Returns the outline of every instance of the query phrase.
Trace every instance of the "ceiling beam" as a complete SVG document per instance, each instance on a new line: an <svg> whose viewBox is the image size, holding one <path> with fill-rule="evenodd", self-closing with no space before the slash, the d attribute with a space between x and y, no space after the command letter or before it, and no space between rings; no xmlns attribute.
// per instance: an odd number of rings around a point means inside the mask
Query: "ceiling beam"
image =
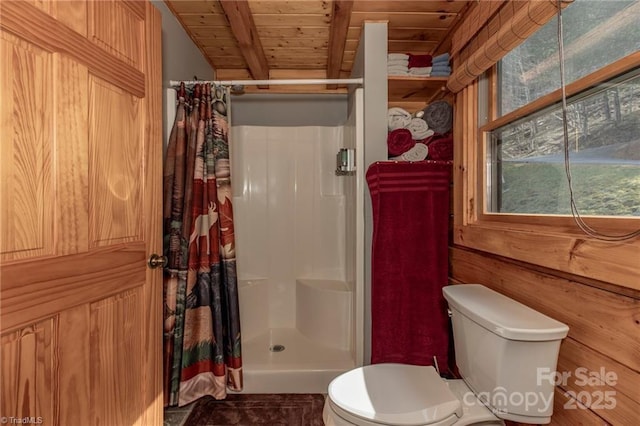
<svg viewBox="0 0 640 426"><path fill-rule="evenodd" d="M251 11L247 0L220 0L219 2L225 14L230 26L232 32L237 41L241 52L247 64L252 77L257 80L265 80L269 79L269 69L267 60L255 25Z"/></svg>
<svg viewBox="0 0 640 426"><path fill-rule="evenodd" d="M327 79L336 79L340 77L340 71L343 59L348 31L354 0L334 0L330 28L328 48ZM326 89L335 89L338 85L328 85Z"/></svg>

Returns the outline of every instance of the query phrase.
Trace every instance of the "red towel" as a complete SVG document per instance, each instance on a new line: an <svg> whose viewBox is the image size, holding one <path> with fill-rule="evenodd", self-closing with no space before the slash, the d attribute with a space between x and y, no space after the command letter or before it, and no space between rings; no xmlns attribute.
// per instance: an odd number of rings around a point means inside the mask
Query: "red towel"
<svg viewBox="0 0 640 426"><path fill-rule="evenodd" d="M432 365L434 355L443 371L447 368L449 348L449 324L442 288L448 282L448 242L449 188L451 180L451 163L425 161L413 163L377 162L369 167L366 176L372 198L373 220L371 305L372 315L372 363L392 362L419 365Z"/></svg>
<svg viewBox="0 0 640 426"><path fill-rule="evenodd" d="M388 147L388 152L389 156L393 157L398 156L406 152L414 146L416 142L412 139L412 135L410 130L402 128L391 131L388 135L387 141Z"/></svg>
<svg viewBox="0 0 640 426"><path fill-rule="evenodd" d="M453 140L450 134L445 136L432 139L428 144L429 152L428 150L429 159L439 161L449 161L453 160Z"/></svg>
<svg viewBox="0 0 640 426"><path fill-rule="evenodd" d="M408 66L409 68L420 67L432 67L432 56L427 54L423 55L417 55L409 54L409 59Z"/></svg>

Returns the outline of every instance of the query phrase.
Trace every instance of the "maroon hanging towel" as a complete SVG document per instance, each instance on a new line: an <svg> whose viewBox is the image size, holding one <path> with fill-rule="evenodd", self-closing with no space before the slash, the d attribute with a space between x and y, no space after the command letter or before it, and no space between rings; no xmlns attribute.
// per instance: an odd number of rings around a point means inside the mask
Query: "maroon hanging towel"
<svg viewBox="0 0 640 426"><path fill-rule="evenodd" d="M448 281L448 244L449 190L451 179L451 162L424 161L420 162L376 162L369 167L366 176L372 199L373 219L371 307L372 313L372 363L394 362L416 365L432 365L434 355L443 371L447 367L449 342L448 319L442 288Z"/></svg>

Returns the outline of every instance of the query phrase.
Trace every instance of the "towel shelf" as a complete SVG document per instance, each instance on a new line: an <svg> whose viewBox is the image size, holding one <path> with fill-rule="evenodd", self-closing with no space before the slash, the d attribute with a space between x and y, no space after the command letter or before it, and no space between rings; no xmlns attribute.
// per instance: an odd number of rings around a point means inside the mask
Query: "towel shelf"
<svg viewBox="0 0 640 426"><path fill-rule="evenodd" d="M442 98L447 92L446 85L448 77L440 77L400 76L388 75L388 107L399 106L403 107L409 111L421 109L426 105L434 100Z"/></svg>

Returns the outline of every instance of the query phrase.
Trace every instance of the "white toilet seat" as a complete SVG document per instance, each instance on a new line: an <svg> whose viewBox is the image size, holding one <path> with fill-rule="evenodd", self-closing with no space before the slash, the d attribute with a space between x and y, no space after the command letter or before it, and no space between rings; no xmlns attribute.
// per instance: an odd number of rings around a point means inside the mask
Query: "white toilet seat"
<svg viewBox="0 0 640 426"><path fill-rule="evenodd" d="M455 396L433 367L396 364L377 364L354 369L339 376L330 383L328 390L328 402L335 413L349 422L360 425L378 425L383 424L400 426L421 425L444 426L454 424L463 414L461 401Z"/></svg>

